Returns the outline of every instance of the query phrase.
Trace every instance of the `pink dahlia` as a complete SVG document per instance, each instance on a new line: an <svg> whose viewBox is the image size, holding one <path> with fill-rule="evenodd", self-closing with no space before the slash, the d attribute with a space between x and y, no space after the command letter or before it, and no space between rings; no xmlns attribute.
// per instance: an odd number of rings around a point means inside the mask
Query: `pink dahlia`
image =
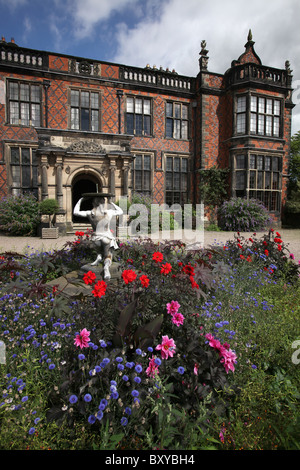
<svg viewBox="0 0 300 470"><path fill-rule="evenodd" d="M146 370L146 375L151 377L154 378L156 374L160 374L159 373L158 365L155 362L155 358L153 355L151 359L149 359L149 365L147 369Z"/></svg>
<svg viewBox="0 0 300 470"><path fill-rule="evenodd" d="M161 350L162 357L163 359L167 359L169 357L173 357L174 354L176 349L176 345L173 339L168 339L170 338L166 335L167 336L162 336L162 343L157 346L156 349L157 350Z"/></svg>
<svg viewBox="0 0 300 470"><path fill-rule="evenodd" d="M90 332L86 330L86 328L82 329L79 334L75 336L74 343L75 345L80 347L81 349L89 346L90 336L89 338Z"/></svg>
<svg viewBox="0 0 300 470"><path fill-rule="evenodd" d="M172 315L173 315L178 312L179 308L180 308L180 304L176 301L172 300L169 304L168 302L166 306L167 308L167 312Z"/></svg>
<svg viewBox="0 0 300 470"><path fill-rule="evenodd" d="M176 313L172 315L172 321L176 326L183 325L183 323L185 318L180 312L176 312Z"/></svg>

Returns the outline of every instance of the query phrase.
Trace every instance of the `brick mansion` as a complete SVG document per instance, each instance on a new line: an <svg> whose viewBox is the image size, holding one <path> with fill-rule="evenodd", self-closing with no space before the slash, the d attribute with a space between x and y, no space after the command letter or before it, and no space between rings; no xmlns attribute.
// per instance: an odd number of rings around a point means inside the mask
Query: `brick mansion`
<svg viewBox="0 0 300 470"><path fill-rule="evenodd" d="M115 200L134 191L149 195L155 204L198 203L202 200L198 187L199 170L214 166L230 169L230 196L261 199L276 221L280 221L287 190L291 133L292 97L292 78L289 61L280 69L264 65L255 51L250 31L244 49L223 74L209 71L209 58L206 43L202 40L199 58L199 71L196 77L179 75L175 71L148 65L143 68L25 48L3 38L0 45L0 196L30 192L39 199L56 198L60 207L55 221L62 231L71 231L76 221L73 212L74 206L84 192L102 192L115 194Z"/></svg>

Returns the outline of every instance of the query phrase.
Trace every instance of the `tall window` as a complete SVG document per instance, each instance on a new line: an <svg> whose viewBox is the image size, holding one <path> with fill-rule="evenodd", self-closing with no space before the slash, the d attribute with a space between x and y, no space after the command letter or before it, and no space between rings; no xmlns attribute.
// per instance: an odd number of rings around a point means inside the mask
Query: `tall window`
<svg viewBox="0 0 300 470"><path fill-rule="evenodd" d="M127 134L140 136L143 135L151 135L151 100L147 98L141 97L127 97L126 102L126 130Z"/></svg>
<svg viewBox="0 0 300 470"><path fill-rule="evenodd" d="M99 93L89 91L77 90L71 90L71 129L77 130L88 131L99 131Z"/></svg>
<svg viewBox="0 0 300 470"><path fill-rule="evenodd" d="M246 132L246 96L242 96L237 98L237 114L236 125L237 133L240 134L245 134Z"/></svg>
<svg viewBox="0 0 300 470"><path fill-rule="evenodd" d="M251 96L250 113L251 111L250 124L250 132L254 134L270 136L279 137L280 125L280 101L275 99L261 97L255 96Z"/></svg>
<svg viewBox="0 0 300 470"><path fill-rule="evenodd" d="M244 95L237 97L236 114L236 134L246 134L250 133L255 135L259 135L273 137L280 137L280 131L281 103L278 99L254 95L249 96L249 107L248 104L248 97Z"/></svg>
<svg viewBox="0 0 300 470"><path fill-rule="evenodd" d="M183 204L187 203L188 195L187 193L188 189L188 159L183 157L171 157L167 156L166 159L166 204L170 205L175 204Z"/></svg>
<svg viewBox="0 0 300 470"><path fill-rule="evenodd" d="M132 165L132 177L133 189L135 192L139 192L151 196L151 156L146 154L137 154L134 159Z"/></svg>
<svg viewBox="0 0 300 470"><path fill-rule="evenodd" d="M166 137L178 139L188 139L188 105L180 103L172 102L166 102Z"/></svg>
<svg viewBox="0 0 300 470"><path fill-rule="evenodd" d="M38 189L37 164L38 164L35 150L31 148L27 147L10 147L10 158L11 178L11 182L12 194L16 195L21 194L27 192L33 193L37 198L38 194Z"/></svg>
<svg viewBox="0 0 300 470"><path fill-rule="evenodd" d="M29 126L41 126L41 86L36 84L14 81L10 81L8 84L8 98L9 104L8 108L9 116L9 123L11 124Z"/></svg>
<svg viewBox="0 0 300 470"><path fill-rule="evenodd" d="M247 155L242 154L235 157L235 194L239 197L246 197L257 199L261 201L269 211L280 211L281 191L281 158L277 156L254 154Z"/></svg>

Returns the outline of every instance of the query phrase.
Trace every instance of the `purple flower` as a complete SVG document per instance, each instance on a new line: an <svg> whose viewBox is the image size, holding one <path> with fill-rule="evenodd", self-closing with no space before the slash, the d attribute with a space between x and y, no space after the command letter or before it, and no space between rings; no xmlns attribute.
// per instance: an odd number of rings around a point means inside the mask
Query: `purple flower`
<svg viewBox="0 0 300 470"><path fill-rule="evenodd" d="M88 419L88 421L90 424L94 424L96 420L96 417L94 415L90 415Z"/></svg>
<svg viewBox="0 0 300 470"><path fill-rule="evenodd" d="M77 396L75 395L71 395L69 399L69 401L71 404L75 404L78 400Z"/></svg>

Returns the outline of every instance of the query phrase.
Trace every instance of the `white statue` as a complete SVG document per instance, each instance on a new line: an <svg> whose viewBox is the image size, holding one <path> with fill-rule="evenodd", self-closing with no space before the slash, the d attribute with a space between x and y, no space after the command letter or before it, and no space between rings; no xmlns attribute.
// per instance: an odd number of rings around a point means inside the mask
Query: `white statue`
<svg viewBox="0 0 300 470"><path fill-rule="evenodd" d="M82 197L77 203L74 208L73 214L76 216L87 217L93 228L93 233L91 239L100 249L100 251L95 261L90 265L97 266L103 259L104 265L104 279L108 281L111 277L109 268L110 268L112 261L112 250L118 248L118 245L114 236L110 229L110 223L113 216L123 215L122 209L110 201L110 202L106 204L105 197L111 197L111 195L98 194L93 199L93 206L92 210L80 210L81 203L86 197Z"/></svg>

